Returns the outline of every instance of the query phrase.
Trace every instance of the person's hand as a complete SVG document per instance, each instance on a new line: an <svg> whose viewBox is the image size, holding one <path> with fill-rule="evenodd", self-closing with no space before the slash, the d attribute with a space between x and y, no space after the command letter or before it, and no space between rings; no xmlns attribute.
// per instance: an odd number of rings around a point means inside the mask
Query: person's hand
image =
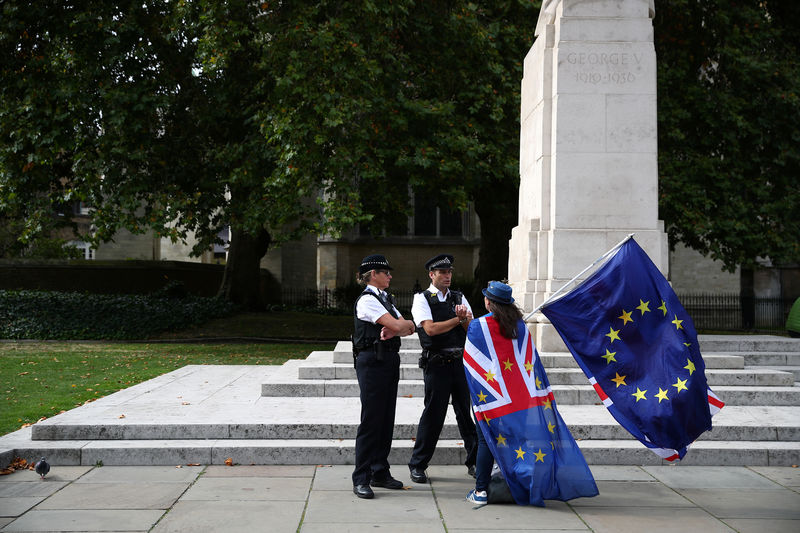
<svg viewBox="0 0 800 533"><path fill-rule="evenodd" d="M390 339L395 336L395 332L389 329L384 326L381 330L380 336L380 340L384 341Z"/></svg>
<svg viewBox="0 0 800 533"><path fill-rule="evenodd" d="M455 306L455 311L456 315L459 319L463 319L467 317L467 309L465 305L461 304Z"/></svg>

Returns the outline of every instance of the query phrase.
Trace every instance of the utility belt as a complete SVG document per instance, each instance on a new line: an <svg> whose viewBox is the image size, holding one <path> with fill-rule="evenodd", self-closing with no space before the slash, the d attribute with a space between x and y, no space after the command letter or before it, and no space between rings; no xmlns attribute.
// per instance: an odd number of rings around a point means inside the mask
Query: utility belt
<svg viewBox="0 0 800 533"><path fill-rule="evenodd" d="M423 349L422 353L419 359L419 368L425 369L429 366L436 367L440 367L461 361L463 354L463 348L446 348L448 349L431 350Z"/></svg>
<svg viewBox="0 0 800 533"><path fill-rule="evenodd" d="M399 338L396 340L392 339L384 341L377 339L365 347L358 348L353 342L352 354L353 353L354 366L355 368L358 355L362 352L375 352L375 361L382 362L384 359L384 354L397 353L399 349Z"/></svg>

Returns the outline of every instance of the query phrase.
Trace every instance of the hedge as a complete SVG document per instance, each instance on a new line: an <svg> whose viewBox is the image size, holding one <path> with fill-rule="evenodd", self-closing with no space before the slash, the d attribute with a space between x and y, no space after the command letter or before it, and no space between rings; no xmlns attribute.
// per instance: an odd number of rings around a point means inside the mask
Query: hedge
<svg viewBox="0 0 800 533"><path fill-rule="evenodd" d="M188 295L178 287L168 287L158 292L147 295L110 295L67 292L23 291L0 291L0 338L9 339L66 340L122 340L145 339L157 333L182 329L205 322L211 319L230 315L236 310L234 305L222 299Z"/></svg>

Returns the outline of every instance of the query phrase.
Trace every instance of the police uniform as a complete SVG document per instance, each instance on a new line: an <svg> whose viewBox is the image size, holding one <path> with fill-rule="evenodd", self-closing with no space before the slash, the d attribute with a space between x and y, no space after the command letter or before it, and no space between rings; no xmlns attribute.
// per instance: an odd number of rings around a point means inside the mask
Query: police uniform
<svg viewBox="0 0 800 533"><path fill-rule="evenodd" d="M460 292L448 289L445 295L432 284L428 289L415 295L412 307L412 313L423 351L419 364L423 369L425 390L424 409L420 419L413 453L408 465L413 481L423 483L427 481L424 471L431 460L443 427L451 397L457 423L467 454L465 463L471 473L475 463L477 437L470 406L469 392L462 361L466 333L461 324L444 333L432 336L427 335L420 323L426 320L437 322L445 321L456 317L455 305L465 305L470 314L471 309L466 299ZM426 265L429 271L437 269L449 269L452 265L452 256L443 254L432 259Z"/></svg>
<svg viewBox="0 0 800 533"><path fill-rule="evenodd" d="M354 362L360 390L361 417L355 444L355 467L352 477L354 487L363 486L386 486L381 484L393 480L390 474L388 459L392 441L399 376L400 359L398 354L401 342L399 336L383 341L379 340L382 326L375 322L388 312L395 318L402 318L391 296L372 285L367 285L354 304L354 325L353 344ZM391 269L383 256L376 255L365 258L360 269L361 273L374 269ZM360 497L372 497L361 494ZM391 485L386 488L397 488Z"/></svg>

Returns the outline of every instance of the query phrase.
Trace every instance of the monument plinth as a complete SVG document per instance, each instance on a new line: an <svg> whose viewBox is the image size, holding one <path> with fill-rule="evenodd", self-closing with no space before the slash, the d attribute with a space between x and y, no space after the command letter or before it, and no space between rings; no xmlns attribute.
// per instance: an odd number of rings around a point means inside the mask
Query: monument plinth
<svg viewBox="0 0 800 533"><path fill-rule="evenodd" d="M521 121L519 222L512 232L509 257L509 280L516 298L527 315L587 266L631 232L665 276L668 264L667 241L662 222L658 218L657 128L656 105L656 63L652 24L653 0L552 0L544 2L536 30L537 37L525 60L521 96ZM530 319L540 351L565 351L560 339L543 315L537 313Z"/></svg>

